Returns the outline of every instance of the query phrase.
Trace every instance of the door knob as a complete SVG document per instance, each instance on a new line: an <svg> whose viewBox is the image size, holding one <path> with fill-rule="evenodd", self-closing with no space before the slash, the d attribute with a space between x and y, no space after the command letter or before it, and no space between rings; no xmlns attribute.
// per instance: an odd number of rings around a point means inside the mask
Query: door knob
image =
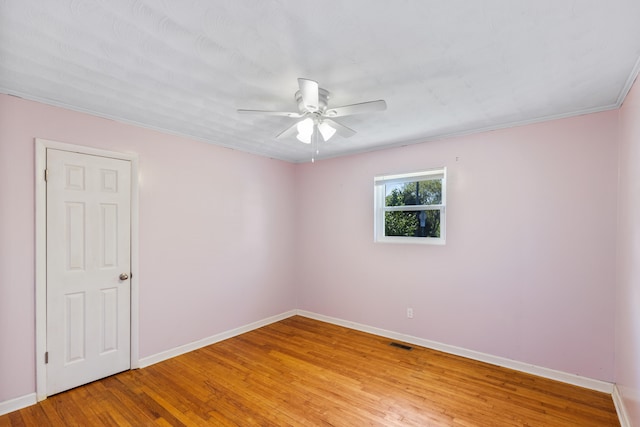
<svg viewBox="0 0 640 427"><path fill-rule="evenodd" d="M119 279L122 281L127 280L129 277L127 273L123 273L119 275Z"/></svg>

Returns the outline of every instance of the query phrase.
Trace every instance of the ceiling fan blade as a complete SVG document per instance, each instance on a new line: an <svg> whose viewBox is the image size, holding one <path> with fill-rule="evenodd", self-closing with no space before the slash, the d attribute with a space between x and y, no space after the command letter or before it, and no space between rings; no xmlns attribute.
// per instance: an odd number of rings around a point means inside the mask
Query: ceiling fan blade
<svg viewBox="0 0 640 427"><path fill-rule="evenodd" d="M333 120L329 119L325 119L322 121L335 129L337 134L345 138L348 138L356 134L356 131L341 124Z"/></svg>
<svg viewBox="0 0 640 427"><path fill-rule="evenodd" d="M368 113L385 110L387 106L385 100L375 100L377 101L372 101L342 106L328 109L324 114L324 116L329 117L337 117L358 114Z"/></svg>
<svg viewBox="0 0 640 427"><path fill-rule="evenodd" d="M281 139L286 138L293 135L293 134L297 132L297 126L299 122L299 121L294 123L276 136L276 139Z"/></svg>
<svg viewBox="0 0 640 427"><path fill-rule="evenodd" d="M295 118L299 118L303 115L299 113L289 112L272 111L258 110L254 110L238 109L237 112L241 114L257 114L273 116L281 116Z"/></svg>
<svg viewBox="0 0 640 427"><path fill-rule="evenodd" d="M319 108L319 86L318 82L311 80L302 78L298 78L299 87L303 102L304 106L311 112L316 112Z"/></svg>

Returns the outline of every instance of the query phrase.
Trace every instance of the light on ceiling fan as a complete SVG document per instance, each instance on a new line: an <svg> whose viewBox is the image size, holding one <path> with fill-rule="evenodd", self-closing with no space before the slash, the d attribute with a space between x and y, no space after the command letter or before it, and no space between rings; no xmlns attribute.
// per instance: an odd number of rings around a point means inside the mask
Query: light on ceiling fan
<svg viewBox="0 0 640 427"><path fill-rule="evenodd" d="M298 133L297 138L300 141L307 144L310 144L314 128L314 121L310 118L306 118L298 123L297 126Z"/></svg>
<svg viewBox="0 0 640 427"><path fill-rule="evenodd" d="M306 144L310 144L311 142L311 134L298 134L297 137L298 140Z"/></svg>
<svg viewBox="0 0 640 427"><path fill-rule="evenodd" d="M326 123L323 122L318 125L318 128L322 136L324 141L326 142L335 134L336 130L332 127Z"/></svg>

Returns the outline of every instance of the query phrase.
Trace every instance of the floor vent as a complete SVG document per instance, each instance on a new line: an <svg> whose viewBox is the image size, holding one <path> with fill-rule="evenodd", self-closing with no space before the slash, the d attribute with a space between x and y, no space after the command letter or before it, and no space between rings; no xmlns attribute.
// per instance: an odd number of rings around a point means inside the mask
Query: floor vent
<svg viewBox="0 0 640 427"><path fill-rule="evenodd" d="M408 350L408 351L412 350L412 347L407 345L395 342L391 342L390 345L391 346L399 348L404 350Z"/></svg>

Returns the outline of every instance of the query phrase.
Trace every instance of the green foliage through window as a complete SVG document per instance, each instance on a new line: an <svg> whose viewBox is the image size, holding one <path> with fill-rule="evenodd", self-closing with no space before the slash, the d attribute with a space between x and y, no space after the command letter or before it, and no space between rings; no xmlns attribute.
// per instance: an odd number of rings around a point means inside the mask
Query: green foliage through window
<svg viewBox="0 0 640 427"><path fill-rule="evenodd" d="M385 212L385 236L424 237L440 238L440 210L402 210ZM428 181L406 182L401 184L389 185L386 188L385 206L389 207L394 206L437 205L442 202L442 180L429 180Z"/></svg>
<svg viewBox="0 0 640 427"><path fill-rule="evenodd" d="M422 205L432 205L442 203L442 180L427 180L429 181L408 182L400 184L390 185L386 185L387 194L384 206Z"/></svg>

